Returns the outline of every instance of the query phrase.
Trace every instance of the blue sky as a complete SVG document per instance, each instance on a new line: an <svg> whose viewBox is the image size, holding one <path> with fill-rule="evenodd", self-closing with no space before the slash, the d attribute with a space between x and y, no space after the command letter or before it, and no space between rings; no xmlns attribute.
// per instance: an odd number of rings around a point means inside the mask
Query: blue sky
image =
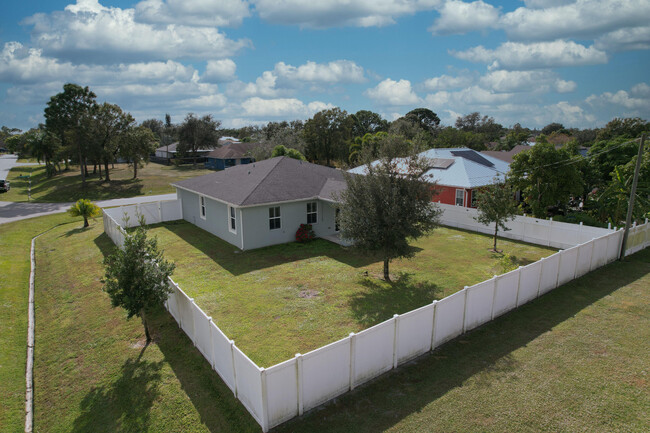
<svg viewBox="0 0 650 433"><path fill-rule="evenodd" d="M438 113L444 124L453 125L456 117L478 110L508 127L518 122L525 126L540 127L555 121L571 127L600 127L614 117L650 117L650 2L643 0L532 0L503 2L444 0L233 0L51 1L17 1L3 7L0 25L0 124L25 129L42 121L43 109L50 96L60 91L67 81L90 87L100 100L118 104L140 121L170 113L177 123L188 113L211 114L229 128L278 120L306 119L322 109L337 106L350 112L368 108L391 120L417 107L426 107Z"/></svg>

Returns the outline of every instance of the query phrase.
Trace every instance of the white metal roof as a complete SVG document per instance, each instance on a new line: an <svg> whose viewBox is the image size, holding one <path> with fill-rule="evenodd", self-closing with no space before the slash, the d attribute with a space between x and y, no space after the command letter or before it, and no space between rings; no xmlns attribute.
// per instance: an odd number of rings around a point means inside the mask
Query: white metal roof
<svg viewBox="0 0 650 433"><path fill-rule="evenodd" d="M446 148L444 149L431 149L420 154L430 159L447 159L455 161L451 165L446 168L432 168L425 174L425 178L429 178L441 185L465 188L474 188L483 186L494 183L496 177L502 180L509 169L509 163L490 156L480 153L468 148ZM364 165L350 170L351 173L364 174Z"/></svg>

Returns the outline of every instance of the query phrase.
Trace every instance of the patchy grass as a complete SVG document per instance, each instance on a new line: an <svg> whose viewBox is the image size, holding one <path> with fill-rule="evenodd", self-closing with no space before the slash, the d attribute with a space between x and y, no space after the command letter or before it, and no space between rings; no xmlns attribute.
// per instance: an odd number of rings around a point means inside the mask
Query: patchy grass
<svg viewBox="0 0 650 433"><path fill-rule="evenodd" d="M393 283L383 282L383 261L320 239L308 244L291 243L242 252L235 247L187 222L176 222L157 226L150 231L158 237L167 257L177 263L174 279L182 288L254 362L266 367L288 359L298 352L305 353L390 318L394 314L404 313L458 291L465 285L472 285L504 271L500 260L502 256L488 251L492 244L489 236L440 227L430 236L413 243L415 257L410 260L396 260L391 265ZM517 265L527 264L554 253L553 249L504 240L500 240L500 248L516 258Z"/></svg>
<svg viewBox="0 0 650 433"><path fill-rule="evenodd" d="M349 432L352 425L355 432L615 432L647 432L650 425L650 297L650 248L621 262L616 262L561 287L537 300L443 346L431 355L424 357L299 418L278 427L275 432Z"/></svg>
<svg viewBox="0 0 650 433"><path fill-rule="evenodd" d="M174 189L169 185L173 182L213 172L205 169L194 169L190 166L166 166L150 163L138 170L138 179L133 180L133 170L126 164L115 164L115 169L110 170L111 183L99 180L99 174L90 174L86 181L86 187L82 183L78 167L74 166L68 171L48 179L46 175L44 166L34 166L14 167L9 174L8 179L11 183L11 191L0 195L1 201L12 201L17 202L28 201L28 195L29 179L19 177L31 174L31 200L37 202L73 202L81 198L86 198L92 200L103 200L117 198L125 198L137 196L173 193Z"/></svg>
<svg viewBox="0 0 650 433"><path fill-rule="evenodd" d="M66 214L29 219L29 223L0 224L0 429L4 432L23 431L25 419L25 371L27 336L28 293L30 268L30 249L32 237L58 224L75 221Z"/></svg>
<svg viewBox="0 0 650 433"><path fill-rule="evenodd" d="M329 404L274 429L275 433L294 432L474 432L587 431L592 432L645 431L650 423L648 412L650 401L648 354L650 349L650 249L589 274L436 350L432 356L425 356L339 398ZM261 430L165 311L154 315L154 343L142 351L143 331L137 319L127 321L121 309L111 309L107 296L101 291L102 258L114 248L98 223L83 231L79 223L58 227L37 240L36 302L37 310L35 432L126 431L257 432ZM63 214L0 226L2 298L0 368L0 430L21 432L23 424L25 330L19 338L8 338L17 323L26 323L27 294L14 289L29 279L29 240L33 235L69 218ZM7 309L7 286L14 295L24 297ZM22 362L13 373L7 371L7 360ZM6 264L20 276L5 273Z"/></svg>
<svg viewBox="0 0 650 433"><path fill-rule="evenodd" d="M111 309L109 297L101 290L102 259L115 248L109 238L103 233L101 223L95 223L88 229L81 229L79 225L67 225L53 230L37 240L35 376L35 432L209 432L228 431L249 432L260 431L256 423L178 327L169 314L161 310L151 316L154 343L145 348L142 324L138 319L127 320L123 309Z"/></svg>

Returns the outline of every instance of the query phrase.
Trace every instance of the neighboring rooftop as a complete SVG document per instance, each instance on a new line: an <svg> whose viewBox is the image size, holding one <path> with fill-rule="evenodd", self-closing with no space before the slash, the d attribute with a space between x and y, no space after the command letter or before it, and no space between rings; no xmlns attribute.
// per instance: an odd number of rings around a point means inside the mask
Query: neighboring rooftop
<svg viewBox="0 0 650 433"><path fill-rule="evenodd" d="M245 154L254 148L255 143L234 142L229 142L231 143L225 144L209 153L207 156L208 157L220 159L226 159L241 158L247 155Z"/></svg>
<svg viewBox="0 0 650 433"><path fill-rule="evenodd" d="M491 156L483 154L468 148L449 148L445 149L433 149L420 153L431 160L430 169L424 176L441 185L465 188L475 188L493 183L495 178L503 178L509 169L509 163ZM364 174L364 165L350 170L351 173Z"/></svg>
<svg viewBox="0 0 650 433"><path fill-rule="evenodd" d="M347 188L343 173L339 170L294 159L285 156L281 156L249 164L230 167L225 170L181 181L171 185L179 188L198 193L217 200L238 206L250 206L306 199L313 199L317 198L333 202L335 195Z"/></svg>
<svg viewBox="0 0 650 433"><path fill-rule="evenodd" d="M517 145L509 151L482 151L481 154L496 158L497 158L508 163L512 163L514 155L515 155L531 148L531 146L525 145Z"/></svg>
<svg viewBox="0 0 650 433"><path fill-rule="evenodd" d="M173 142L175 143L171 143L168 145L162 146L156 149L156 151L165 151L171 153L177 153L177 147L179 144L179 142ZM202 149L198 149L198 152L207 152L212 150L212 148L206 148Z"/></svg>

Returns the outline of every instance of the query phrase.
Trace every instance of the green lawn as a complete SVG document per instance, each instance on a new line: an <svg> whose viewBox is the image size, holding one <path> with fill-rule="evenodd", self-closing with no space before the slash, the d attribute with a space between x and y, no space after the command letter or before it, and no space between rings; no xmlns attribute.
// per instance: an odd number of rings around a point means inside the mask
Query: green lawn
<svg viewBox="0 0 650 433"><path fill-rule="evenodd" d="M275 428L275 432L471 432L646 431L648 426L650 329L650 248L590 274L441 347L434 352L297 419ZM261 430L166 312L159 312L153 319L155 342L142 351L142 325L135 319L127 321L122 310L111 309L107 296L101 290L102 258L114 248L98 222L83 231L79 222L57 228L37 240L36 311L35 432L133 431L166 432L252 432ZM60 222L69 221L64 214L0 226L2 265L10 264L13 274L1 273L2 289L0 392L0 431L22 431L23 418L25 331L17 338L9 338L18 324L26 323L26 288L29 266L29 240L33 235ZM8 372L7 361L20 364ZM6 287L18 301L8 300Z"/></svg>
<svg viewBox="0 0 650 433"><path fill-rule="evenodd" d="M0 431L7 432L21 431L24 427L25 389L25 370L27 331L27 320L31 238L57 224L74 221L66 214L30 219L28 223L0 224Z"/></svg>
<svg viewBox="0 0 650 433"><path fill-rule="evenodd" d="M241 252L231 245L187 222L175 222L154 227L150 232L158 237L167 257L175 262L177 267L173 278L180 286L250 358L261 366L267 367L290 358L297 352L304 353L386 320L396 314L404 313L424 305L503 272L500 255L491 253L492 240L489 236L440 227L433 234L414 243L415 257L410 260L397 260L390 265L394 283L383 282L382 260L321 240L306 244L294 243ZM556 251L548 248L503 240L498 244L508 253L517 257L519 264L529 264Z"/></svg>
<svg viewBox="0 0 650 433"><path fill-rule="evenodd" d="M8 179L11 183L11 190L0 195L0 201L12 201L17 202L28 201L28 193L29 179L19 177L31 175L31 200L38 202L72 202L82 198L93 200L100 200L172 193L176 190L169 185L173 182L213 172L213 171L200 168L194 169L190 166L166 166L154 163L150 163L138 170L138 179L133 180L133 170L125 164L115 164L115 169L110 171L111 182L100 182L98 174L90 174L84 188L81 180L81 176L76 166L72 166L71 170L48 179L45 173L45 167L32 166L16 167L10 171Z"/></svg>

